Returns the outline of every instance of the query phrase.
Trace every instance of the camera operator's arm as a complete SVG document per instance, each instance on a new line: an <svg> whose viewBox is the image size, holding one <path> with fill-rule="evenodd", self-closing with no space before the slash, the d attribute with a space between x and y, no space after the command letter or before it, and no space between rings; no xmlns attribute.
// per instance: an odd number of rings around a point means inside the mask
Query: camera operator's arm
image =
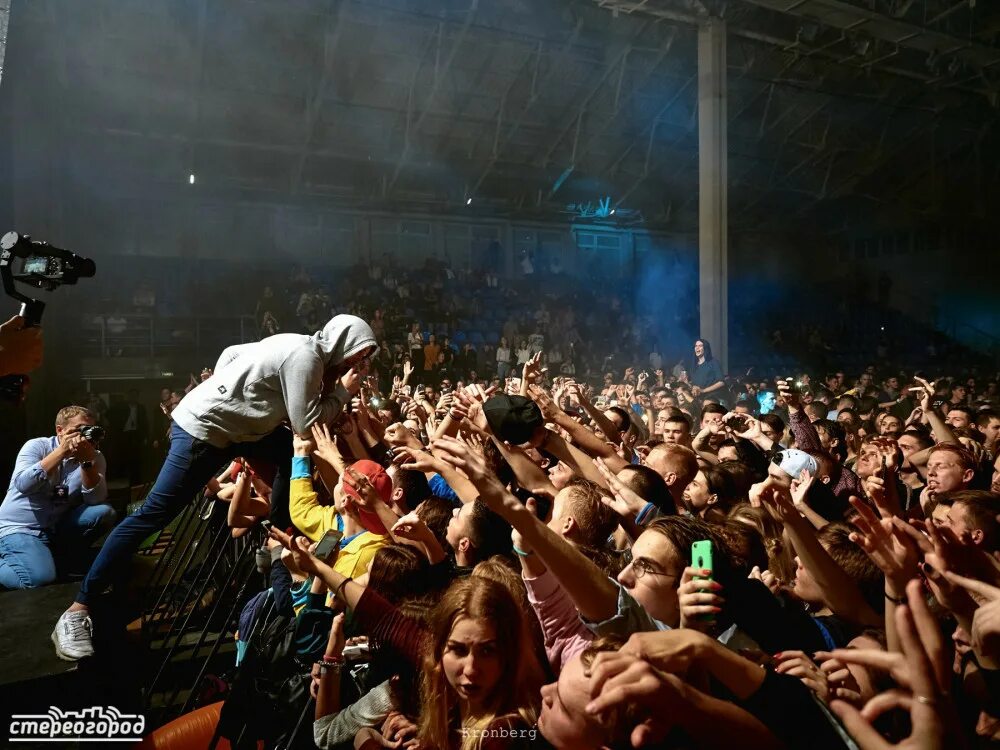
<svg viewBox="0 0 1000 750"><path fill-rule="evenodd" d="M44 437L27 441L19 452L15 464L11 483L22 494L28 495L39 491L45 483L49 481L50 475L68 455L64 444L57 445L54 450L49 451L47 441Z"/></svg>
<svg viewBox="0 0 1000 750"><path fill-rule="evenodd" d="M37 327L24 328L25 319L20 316L15 316L0 326L0 376L12 374L25 374L32 371L42 364L43 351L42 330Z"/></svg>
<svg viewBox="0 0 1000 750"><path fill-rule="evenodd" d="M332 371L325 371L319 357L305 347L299 347L288 356L279 369L279 377L289 420L295 434L308 434L312 424L316 422L331 423L360 387L360 375L353 369L337 380Z"/></svg>

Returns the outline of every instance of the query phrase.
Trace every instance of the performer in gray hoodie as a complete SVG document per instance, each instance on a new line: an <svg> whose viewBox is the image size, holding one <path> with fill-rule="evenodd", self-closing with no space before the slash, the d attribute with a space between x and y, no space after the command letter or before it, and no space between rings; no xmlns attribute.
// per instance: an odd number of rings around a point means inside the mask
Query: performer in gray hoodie
<svg viewBox="0 0 1000 750"><path fill-rule="evenodd" d="M278 334L255 343L226 348L219 360L212 376L192 390L173 410L170 449L156 481L140 510L120 523L106 540L82 584L74 604L59 618L52 636L58 656L72 661L93 654L92 631L88 603L120 574L144 539L166 526L224 464L239 456L273 462L278 468L272 491L272 522L281 529L291 525L288 513L288 490L293 432L307 435L314 422L331 423L351 397L357 393L377 347L373 331L360 317L338 314L316 335Z"/></svg>

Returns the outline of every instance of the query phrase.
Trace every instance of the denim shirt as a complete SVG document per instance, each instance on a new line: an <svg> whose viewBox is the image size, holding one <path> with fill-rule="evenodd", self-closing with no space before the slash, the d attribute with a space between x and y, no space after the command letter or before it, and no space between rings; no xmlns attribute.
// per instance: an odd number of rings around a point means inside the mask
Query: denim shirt
<svg viewBox="0 0 1000 750"><path fill-rule="evenodd" d="M65 458L49 475L41 468L40 462L58 447L58 437L34 438L26 442L18 454L7 494L0 508L0 537L15 533L23 533L40 536L54 529L62 517L68 510L81 504L98 505L107 500L106 463L104 456L98 451L93 461L100 476L98 483L90 489L83 487L80 463L74 458ZM63 498L55 498L55 488L60 484L68 486L68 495Z"/></svg>
<svg viewBox="0 0 1000 750"><path fill-rule="evenodd" d="M616 614L606 620L598 622L590 622L580 616L581 621L597 638L612 636L626 640L632 633L671 630L672 627L652 617L628 592L619 582L611 579L618 588L618 601ZM740 631L737 625L733 624L717 636L717 640L732 651L747 649L755 650L760 647L746 634Z"/></svg>
<svg viewBox="0 0 1000 750"><path fill-rule="evenodd" d="M618 594L617 613L608 619L598 622L590 622L581 616L581 622L597 637L615 636L626 640L632 633L653 631L668 630L673 629L666 624L653 618L628 592L617 580L609 579L618 587Z"/></svg>

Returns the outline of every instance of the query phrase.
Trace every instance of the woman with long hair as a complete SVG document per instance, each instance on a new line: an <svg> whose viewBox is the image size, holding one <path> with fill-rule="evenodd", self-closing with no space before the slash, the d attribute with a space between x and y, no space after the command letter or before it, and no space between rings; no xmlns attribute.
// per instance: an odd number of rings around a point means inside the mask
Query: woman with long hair
<svg viewBox="0 0 1000 750"><path fill-rule="evenodd" d="M718 398L725 387L724 376L720 363L714 358L710 343L704 339L697 339L694 344L694 358L692 366L689 371L692 388L692 395L696 397L714 394L713 398Z"/></svg>
<svg viewBox="0 0 1000 750"><path fill-rule="evenodd" d="M540 696L540 672L534 650L527 647L531 640L525 620L504 584L479 576L455 581L432 613L428 646L423 666L418 739L425 747L467 750L526 747L529 731L537 719Z"/></svg>
<svg viewBox="0 0 1000 750"><path fill-rule="evenodd" d="M296 564L322 579L333 594L353 610L354 623L368 633L373 655L401 660L421 671L420 709L418 720L418 738L422 747L438 750L515 750L528 746L538 714L543 674L526 620L514 597L503 583L479 575L455 580L432 611L428 625L404 613L370 587L363 587L310 554L302 537L294 539L273 528L270 535L289 549Z"/></svg>

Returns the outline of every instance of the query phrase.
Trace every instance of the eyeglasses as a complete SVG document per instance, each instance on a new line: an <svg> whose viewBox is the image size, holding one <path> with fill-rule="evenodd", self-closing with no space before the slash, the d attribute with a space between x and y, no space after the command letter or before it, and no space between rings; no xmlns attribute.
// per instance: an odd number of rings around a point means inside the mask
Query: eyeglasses
<svg viewBox="0 0 1000 750"><path fill-rule="evenodd" d="M632 566L636 579L639 579L648 573L655 575L679 577L676 573L670 571L664 572L656 569L646 560L642 558L632 560Z"/></svg>

